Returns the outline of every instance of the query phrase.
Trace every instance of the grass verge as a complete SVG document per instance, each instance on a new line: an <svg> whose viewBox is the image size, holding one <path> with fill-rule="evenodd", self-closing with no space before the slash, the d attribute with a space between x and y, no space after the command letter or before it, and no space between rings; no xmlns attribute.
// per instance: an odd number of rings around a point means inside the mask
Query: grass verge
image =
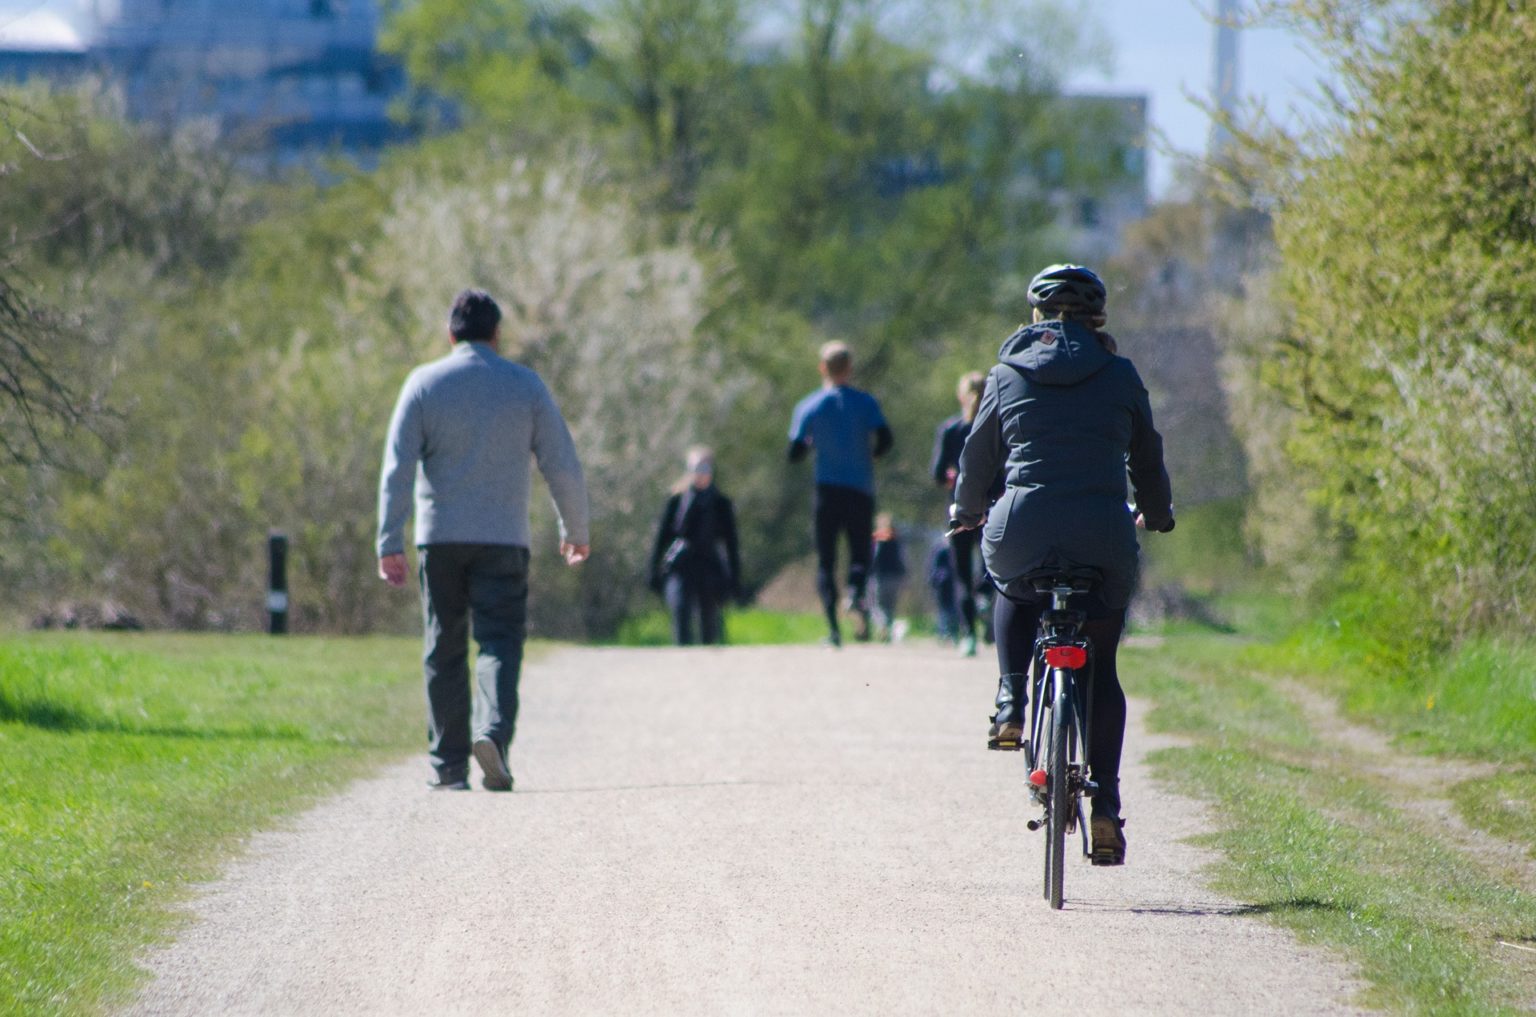
<svg viewBox="0 0 1536 1017"><path fill-rule="evenodd" d="M1127 688L1155 703L1149 724L1182 737L1186 746L1155 753L1152 763L1162 779L1213 802L1221 829L1209 842L1225 854L1214 870L1217 885L1310 941L1343 949L1369 982L1368 1004L1407 1014L1488 1015L1526 1012L1536 998L1536 969L1526 952L1499 945L1536 943L1536 900L1456 845L1446 832L1398 800L1385 780L1357 766L1347 750L1316 736L1303 713L1256 668L1275 659L1228 636L1184 632L1155 648L1126 650Z"/></svg>
<svg viewBox="0 0 1536 1017"><path fill-rule="evenodd" d="M820 615L771 611L754 608L726 611L725 626L727 642L733 645L779 645L816 643L826 635L826 623ZM656 610L631 617L621 625L614 639L615 644L623 646L672 646L672 632L670 618L666 611Z"/></svg>
<svg viewBox="0 0 1536 1017"><path fill-rule="evenodd" d="M1536 845L1536 646L1507 639L1473 638L1445 657L1404 657L1370 638L1367 627L1337 617L1303 627L1284 642L1245 649L1243 659L1250 666L1274 673L1304 674L1341 703L1347 715L1388 731L1403 747L1430 754L1479 760L1499 765L1503 771L1497 778L1469 780L1455 789L1454 799L1462 818L1475 827L1516 842Z"/></svg>
<svg viewBox="0 0 1536 1017"><path fill-rule="evenodd" d="M0 638L0 854L0 1014L77 1015L98 1013L126 998L140 978L133 957L179 921L168 905L182 897L189 883L214 876L217 863L242 836L335 788L378 762L419 745L421 716L417 640L67 634Z"/></svg>

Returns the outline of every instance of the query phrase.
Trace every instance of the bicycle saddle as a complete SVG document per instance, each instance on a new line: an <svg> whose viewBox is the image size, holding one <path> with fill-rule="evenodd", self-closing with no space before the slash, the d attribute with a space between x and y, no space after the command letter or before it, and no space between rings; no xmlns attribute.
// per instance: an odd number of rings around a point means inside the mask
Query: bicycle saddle
<svg viewBox="0 0 1536 1017"><path fill-rule="evenodd" d="M1057 567L1048 566L1033 570L1025 574L1022 578L1036 593L1048 593L1058 587L1068 587L1075 593L1087 593L1099 585L1103 580L1102 572L1095 568L1085 566Z"/></svg>

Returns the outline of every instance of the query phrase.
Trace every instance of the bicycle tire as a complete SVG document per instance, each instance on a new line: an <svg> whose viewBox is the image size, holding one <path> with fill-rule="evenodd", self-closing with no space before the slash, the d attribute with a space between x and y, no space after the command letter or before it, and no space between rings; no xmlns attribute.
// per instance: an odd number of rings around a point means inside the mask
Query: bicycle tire
<svg viewBox="0 0 1536 1017"><path fill-rule="evenodd" d="M1043 677L1041 660L1038 653L1031 662L1029 673L1031 701L1031 739L1027 772L1032 774L1036 769L1045 766L1048 761L1049 747L1049 718L1044 716L1049 713L1049 706L1044 699L1048 683ZM1051 839L1048 833L1045 839L1045 855L1042 876L1042 897L1049 901L1051 889ZM1041 802L1031 791L1032 804ZM1048 820L1048 797L1047 808L1042 818Z"/></svg>
<svg viewBox="0 0 1536 1017"><path fill-rule="evenodd" d="M1054 677L1054 693L1047 770L1049 789L1047 832L1047 871L1048 899L1051 907L1058 910L1063 907L1064 894L1065 844L1070 805L1068 762L1070 737L1072 732L1072 708L1068 675L1058 670Z"/></svg>

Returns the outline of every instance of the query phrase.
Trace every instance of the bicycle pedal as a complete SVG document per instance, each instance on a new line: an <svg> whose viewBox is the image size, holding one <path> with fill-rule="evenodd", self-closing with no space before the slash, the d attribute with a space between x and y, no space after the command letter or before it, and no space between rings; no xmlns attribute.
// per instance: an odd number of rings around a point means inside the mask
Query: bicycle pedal
<svg viewBox="0 0 1536 1017"><path fill-rule="evenodd" d="M1000 751L1019 751L1022 746L1021 741L1014 740L989 739L987 747L989 750Z"/></svg>

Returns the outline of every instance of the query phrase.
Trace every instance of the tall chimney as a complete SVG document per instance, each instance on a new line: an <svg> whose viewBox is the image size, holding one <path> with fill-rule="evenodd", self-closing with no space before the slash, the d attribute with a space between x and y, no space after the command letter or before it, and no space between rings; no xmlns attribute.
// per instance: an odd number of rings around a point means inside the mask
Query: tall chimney
<svg viewBox="0 0 1536 1017"><path fill-rule="evenodd" d="M1238 21L1242 14L1242 0L1217 0L1214 48L1212 99L1220 117L1212 123L1208 155L1211 159L1220 159L1226 152L1231 142L1230 132L1221 118L1230 118L1235 115L1239 96L1239 34Z"/></svg>

